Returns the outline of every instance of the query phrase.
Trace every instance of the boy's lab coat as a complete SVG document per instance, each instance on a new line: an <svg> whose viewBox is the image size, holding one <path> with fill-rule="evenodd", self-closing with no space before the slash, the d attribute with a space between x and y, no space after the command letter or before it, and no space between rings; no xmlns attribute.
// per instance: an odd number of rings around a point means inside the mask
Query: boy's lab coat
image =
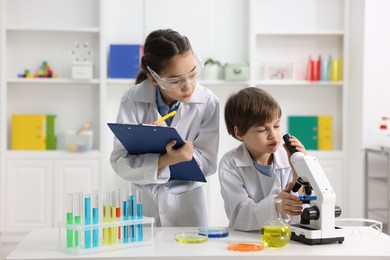
<svg viewBox="0 0 390 260"><path fill-rule="evenodd" d="M142 188L144 215L155 218L156 226L207 226L207 214L205 196L202 183L189 181L171 180L169 167L157 168L160 154L130 155L115 137L114 142L114 148L111 155L111 164L116 173L123 178L131 182L132 190ZM194 156L204 175L208 176L214 173L217 167L217 155L219 139L219 104L216 96L209 90L198 84L195 89L190 101L181 103L173 120L171 126L176 128L182 139L192 141L195 149ZM145 81L129 89L122 98L117 119L117 123L151 123L161 117L156 107L156 87L146 80Z"/></svg>
<svg viewBox="0 0 390 260"><path fill-rule="evenodd" d="M272 199L276 197L293 179L292 170L288 160L287 153L283 147L279 147L274 154L273 162L275 166L274 172L271 177L266 176L258 172L255 167L252 158L243 143L241 145L225 154L221 159L218 170L221 188L221 193L224 200L225 211L229 220L229 226L233 229L246 231L255 230L260 230L262 225L266 223L271 217L270 204ZM299 217L291 217L292 222L299 220Z"/></svg>

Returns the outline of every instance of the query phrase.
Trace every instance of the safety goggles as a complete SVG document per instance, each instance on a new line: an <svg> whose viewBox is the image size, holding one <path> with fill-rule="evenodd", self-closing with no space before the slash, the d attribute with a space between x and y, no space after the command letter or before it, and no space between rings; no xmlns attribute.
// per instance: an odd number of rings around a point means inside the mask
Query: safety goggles
<svg viewBox="0 0 390 260"><path fill-rule="evenodd" d="M148 70L159 85L162 89L170 91L178 89L183 87L185 84L190 83L190 84L194 83L201 73L202 70L204 65L200 58L194 53L193 55L196 63L195 68L190 72L186 75L181 76L179 77L175 77L165 78L161 77L154 71L148 66L147 67Z"/></svg>

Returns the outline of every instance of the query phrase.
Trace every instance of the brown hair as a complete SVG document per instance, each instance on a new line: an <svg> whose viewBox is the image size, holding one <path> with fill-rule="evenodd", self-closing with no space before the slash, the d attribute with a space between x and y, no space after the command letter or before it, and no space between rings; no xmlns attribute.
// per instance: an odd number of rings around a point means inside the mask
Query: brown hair
<svg viewBox="0 0 390 260"><path fill-rule="evenodd" d="M159 74L163 68L164 64L176 55L183 54L191 50L191 46L188 38L184 36L177 32L170 29L160 29L152 32L148 35L145 41L144 48L144 55L141 59L141 71L137 74L136 84L137 84L147 79L147 72L148 74L147 65L154 71Z"/></svg>
<svg viewBox="0 0 390 260"><path fill-rule="evenodd" d="M225 106L225 121L228 133L237 139L234 133L234 127L237 127L240 135L244 135L250 127L264 125L274 119L276 116L280 118L282 113L279 103L267 92L261 88L253 87L249 87L241 90L237 93L230 96Z"/></svg>

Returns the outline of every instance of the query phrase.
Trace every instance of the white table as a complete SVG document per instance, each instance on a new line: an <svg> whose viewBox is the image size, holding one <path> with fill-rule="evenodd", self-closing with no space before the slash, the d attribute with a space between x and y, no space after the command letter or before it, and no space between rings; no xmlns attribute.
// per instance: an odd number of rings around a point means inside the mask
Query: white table
<svg viewBox="0 0 390 260"><path fill-rule="evenodd" d="M69 255L58 250L58 229L36 229L29 233L26 237L7 257L8 260L25 259L83 259L87 258L96 259L127 259L131 258L144 260L155 259L159 260L168 259L200 259L204 260L211 259L245 259L254 259L258 258L275 260L279 259L300 260L309 258L314 260L329 259L390 259L390 236L381 233L376 236L372 235L361 235L356 229L353 235L348 232L342 244L334 244L309 246L291 240L285 247L277 249L270 249L266 248L262 251L245 253L226 250L229 241L255 241L260 242L259 232L244 232L230 231L229 236L224 238L210 238L208 242L201 244L180 244L173 241L174 234L183 231L197 231L197 228L155 228L154 231L155 236L154 245L148 245L89 254L77 255Z"/></svg>

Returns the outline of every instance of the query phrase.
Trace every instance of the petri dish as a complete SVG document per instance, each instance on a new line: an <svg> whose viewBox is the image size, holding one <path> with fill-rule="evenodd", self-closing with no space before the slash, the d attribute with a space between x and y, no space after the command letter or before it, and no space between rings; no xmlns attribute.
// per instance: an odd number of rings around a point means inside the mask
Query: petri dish
<svg viewBox="0 0 390 260"><path fill-rule="evenodd" d="M199 228L199 234L207 235L210 238L220 238L227 237L229 233L229 231L227 227L209 227L205 228Z"/></svg>
<svg viewBox="0 0 390 260"><path fill-rule="evenodd" d="M236 243L230 243L227 248L227 249L231 251L248 252L255 252L263 250L264 248L263 244L259 242L238 242Z"/></svg>
<svg viewBox="0 0 390 260"><path fill-rule="evenodd" d="M194 232L181 232L175 234L175 241L179 243L191 244L195 244L204 243L208 241L208 236L203 234L201 234Z"/></svg>

